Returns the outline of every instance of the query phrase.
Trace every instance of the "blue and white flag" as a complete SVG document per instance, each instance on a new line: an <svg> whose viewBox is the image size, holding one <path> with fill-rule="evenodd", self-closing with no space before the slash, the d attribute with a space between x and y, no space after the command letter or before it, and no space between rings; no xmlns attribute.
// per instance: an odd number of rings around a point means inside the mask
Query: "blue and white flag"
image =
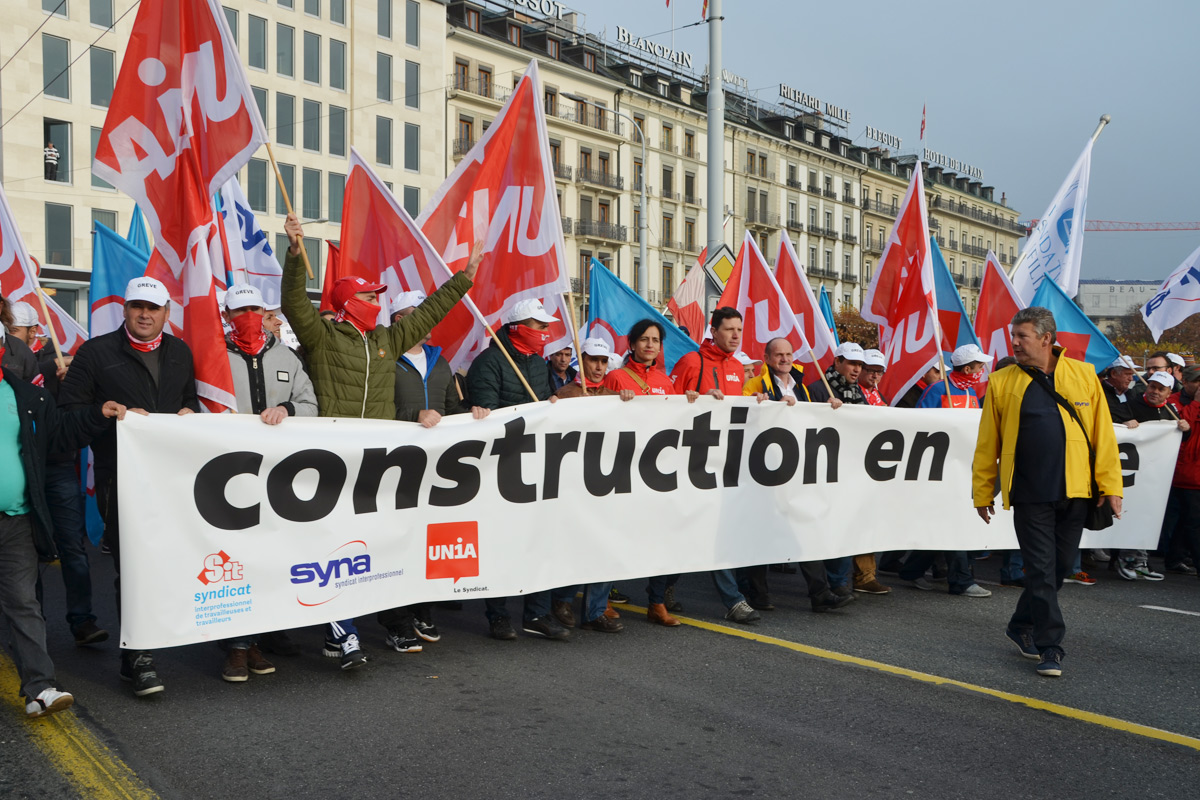
<svg viewBox="0 0 1200 800"><path fill-rule="evenodd" d="M822 284L820 291L818 304L822 315L829 332L836 346L841 344L837 331L835 319L830 298L825 286Z"/></svg>
<svg viewBox="0 0 1200 800"><path fill-rule="evenodd" d="M1163 332L1180 324L1184 319L1200 310L1200 248L1196 248L1164 282L1156 294L1141 310L1146 325L1153 334L1154 341L1158 342Z"/></svg>
<svg viewBox="0 0 1200 800"><path fill-rule="evenodd" d="M1108 368L1121 354L1100 330L1071 299L1055 281L1043 281L1030 305L1043 307L1051 311L1054 317L1057 329L1057 343L1065 348L1071 358L1088 362L1098 373Z"/></svg>
<svg viewBox="0 0 1200 800"><path fill-rule="evenodd" d="M221 190L222 207L221 212L229 249L229 259L228 268L234 283L245 283L258 287L268 307L280 304L282 268L269 243L267 234L261 229L235 176L226 182Z"/></svg>
<svg viewBox="0 0 1200 800"><path fill-rule="evenodd" d="M132 246L145 253L148 259L152 252L153 248L150 242L144 216L139 206L135 205L126 239Z"/></svg>
<svg viewBox="0 0 1200 800"><path fill-rule="evenodd" d="M150 255L137 247L101 223L94 222L92 269L89 291L90 303L89 333L92 338L117 330L124 322L124 297L128 282L145 274Z"/></svg>
<svg viewBox="0 0 1200 800"><path fill-rule="evenodd" d="M954 350L961 346L969 344L980 345L964 306L957 286L954 281L935 237L930 236L930 249L933 266L939 326L941 330L944 359L948 362Z"/></svg>
<svg viewBox="0 0 1200 800"><path fill-rule="evenodd" d="M633 324L643 319L651 319L663 326L664 336L661 366L669 374L678 359L687 353L697 351L697 344L597 260L593 258L590 264L588 318L585 331L586 337L605 338L614 354L623 357L630 350L626 336Z"/></svg>
<svg viewBox="0 0 1200 800"><path fill-rule="evenodd" d="M1043 282L1048 278L1058 284L1069 298L1078 293L1086 218L1086 204L1093 141L1089 139L1077 161L1052 201L1028 237L1012 279L1012 284L1022 302L1029 304Z"/></svg>

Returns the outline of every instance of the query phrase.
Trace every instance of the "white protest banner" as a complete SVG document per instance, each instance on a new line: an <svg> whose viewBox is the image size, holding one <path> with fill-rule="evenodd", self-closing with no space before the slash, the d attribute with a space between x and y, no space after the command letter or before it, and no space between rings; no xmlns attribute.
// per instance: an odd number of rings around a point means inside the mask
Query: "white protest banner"
<svg viewBox="0 0 1200 800"><path fill-rule="evenodd" d="M252 415L130 415L119 424L123 607L122 647L149 649L326 622L422 601L517 595L559 586L888 550L978 550L1015 548L1010 513L985 526L971 506L971 464L980 413L966 410L908 410L855 406L757 404L750 398L638 398L628 403L603 396L495 410L486 420L449 416L431 430L409 423L335 418L293 419L268 427ZM1096 536L1089 546L1141 547L1157 537L1180 435L1167 423L1150 423L1132 431L1118 428L1125 465L1129 518ZM869 504L876 524L864 524L860 511Z"/></svg>

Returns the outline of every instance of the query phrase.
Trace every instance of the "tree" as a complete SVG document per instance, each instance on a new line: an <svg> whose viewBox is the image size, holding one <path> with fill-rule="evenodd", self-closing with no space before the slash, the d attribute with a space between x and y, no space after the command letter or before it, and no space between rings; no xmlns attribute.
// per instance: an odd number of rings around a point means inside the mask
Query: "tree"
<svg viewBox="0 0 1200 800"><path fill-rule="evenodd" d="M878 348L878 329L876 325L863 319L858 310L852 306L843 303L834 316L835 327L840 341L857 343L865 349Z"/></svg>
<svg viewBox="0 0 1200 800"><path fill-rule="evenodd" d="M1174 352L1184 356L1193 354L1200 339L1200 315L1194 315L1186 319L1179 325L1164 332L1159 342L1154 342L1153 335L1146 326L1137 304L1129 308L1125 314L1117 318L1108 326L1111 331L1109 338L1113 345L1123 354L1133 357L1136 362L1141 362L1151 353L1158 351Z"/></svg>

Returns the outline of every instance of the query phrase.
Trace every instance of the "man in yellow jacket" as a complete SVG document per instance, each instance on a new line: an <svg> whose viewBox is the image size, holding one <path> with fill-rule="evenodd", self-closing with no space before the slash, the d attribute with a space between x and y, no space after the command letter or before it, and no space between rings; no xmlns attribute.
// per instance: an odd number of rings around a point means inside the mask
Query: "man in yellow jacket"
<svg viewBox="0 0 1200 800"><path fill-rule="evenodd" d="M1026 657L1039 660L1037 674L1050 677L1061 676L1065 625L1056 593L1071 570L1079 544L1089 502L1109 504L1116 515L1121 513L1122 477L1118 451L1106 396L1091 365L1067 357L1063 348L1055 345L1057 330L1052 312L1039 306L1020 310L1012 319L1012 344L1017 364L1001 369L991 377L982 412L973 467L973 503L985 523L993 516L997 476L1004 507L1013 509L1016 533L1025 566L1025 586L1005 634ZM1101 497L1093 498L1089 443L1095 452L1095 476ZM1056 392L1074 407L1079 423L1056 401Z"/></svg>

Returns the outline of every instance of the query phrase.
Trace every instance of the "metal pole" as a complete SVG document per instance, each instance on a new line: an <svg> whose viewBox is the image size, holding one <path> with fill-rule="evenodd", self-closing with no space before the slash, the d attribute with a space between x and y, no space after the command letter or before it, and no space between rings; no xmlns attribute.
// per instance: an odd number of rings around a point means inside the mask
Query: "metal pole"
<svg viewBox="0 0 1200 800"><path fill-rule="evenodd" d="M724 124L725 102L722 80L722 0L709 0L709 64L707 104L707 171L709 203L707 213L707 257L710 262L717 257L723 243L724 189ZM707 313L707 293L704 305Z"/></svg>

